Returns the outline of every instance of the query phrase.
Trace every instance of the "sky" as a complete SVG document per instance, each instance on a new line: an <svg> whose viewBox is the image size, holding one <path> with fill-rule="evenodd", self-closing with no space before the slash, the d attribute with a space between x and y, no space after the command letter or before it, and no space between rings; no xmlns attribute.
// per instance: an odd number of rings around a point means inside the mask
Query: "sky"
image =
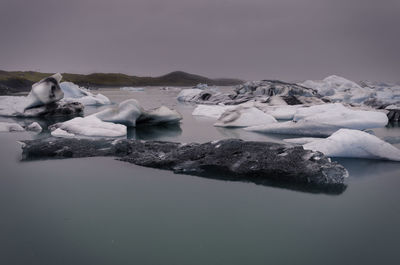
<svg viewBox="0 0 400 265"><path fill-rule="evenodd" d="M144 76L159 76L175 70L180 70L212 77L234 77L246 80L275 79L294 81L309 79L321 79L333 73L353 80L400 81L400 0L394 0L189 0L0 0L0 70L33 70L45 72L70 72L74 73L115 72Z"/></svg>

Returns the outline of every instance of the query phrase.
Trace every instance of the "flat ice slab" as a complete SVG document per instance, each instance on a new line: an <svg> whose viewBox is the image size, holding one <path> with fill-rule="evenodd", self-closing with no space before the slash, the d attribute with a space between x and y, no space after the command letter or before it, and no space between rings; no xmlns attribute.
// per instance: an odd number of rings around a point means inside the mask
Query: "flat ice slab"
<svg viewBox="0 0 400 265"><path fill-rule="evenodd" d="M220 116L218 121L213 125L219 127L245 127L258 125L271 124L277 123L276 119L272 116L254 107L247 108L243 107L237 107L239 108L231 109L226 111Z"/></svg>

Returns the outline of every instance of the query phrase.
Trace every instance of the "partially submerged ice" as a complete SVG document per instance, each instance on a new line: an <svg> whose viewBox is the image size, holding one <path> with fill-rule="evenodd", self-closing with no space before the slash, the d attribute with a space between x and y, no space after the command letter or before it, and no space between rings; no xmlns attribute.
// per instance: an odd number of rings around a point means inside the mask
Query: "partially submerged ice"
<svg viewBox="0 0 400 265"><path fill-rule="evenodd" d="M329 157L348 157L355 158L378 159L385 160L400 161L400 150L392 145L371 134L357 130L344 129L340 129L329 137L329 138L312 141L303 145L304 149L322 152L324 154Z"/></svg>
<svg viewBox="0 0 400 265"><path fill-rule="evenodd" d="M279 183L289 185L296 184L305 186L330 187L336 187L342 192L344 188L344 181L348 174L347 170L339 164L332 161L321 153L304 149L300 146L290 146L274 143L246 141L235 139L230 139L200 144L196 143L184 144L170 142L150 141L142 141L129 139L109 140L101 139L97 140L89 139L61 139L50 138L23 141L23 160L50 158L62 158L104 156L115 156L121 160L143 166L170 170L179 173L234 180L249 181L260 184L267 183Z"/></svg>

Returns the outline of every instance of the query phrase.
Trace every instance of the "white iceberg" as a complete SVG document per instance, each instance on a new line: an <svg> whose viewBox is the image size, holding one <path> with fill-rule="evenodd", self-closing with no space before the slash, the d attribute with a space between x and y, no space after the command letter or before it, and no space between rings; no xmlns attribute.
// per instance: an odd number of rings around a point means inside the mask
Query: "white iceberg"
<svg viewBox="0 0 400 265"><path fill-rule="evenodd" d="M227 110L218 118L218 122L214 124L214 126L221 127L246 127L251 126L277 123L276 119L272 116L254 107L247 108L245 107L238 107L233 109Z"/></svg>
<svg viewBox="0 0 400 265"><path fill-rule="evenodd" d="M84 105L85 106L97 106L111 104L111 101L105 96L101 94L96 94L96 95L85 89L80 87L77 85L71 82L63 82L59 85L64 93L64 97L63 101L68 102L78 102Z"/></svg>
<svg viewBox="0 0 400 265"><path fill-rule="evenodd" d="M265 133L284 134L311 136L328 136L339 129L344 128L363 130L367 129L383 127L388 123L388 119L385 113L374 111L355 110L345 107L339 103L335 104L327 104L301 108L297 109L292 121L285 122L274 124L263 125L246 128L246 130Z"/></svg>
<svg viewBox="0 0 400 265"><path fill-rule="evenodd" d="M53 136L62 137L87 136L88 137L124 137L127 133L127 128L125 125L117 124L109 122L105 122L94 116L92 115L83 118L79 117L64 122L55 124L50 127Z"/></svg>
<svg viewBox="0 0 400 265"><path fill-rule="evenodd" d="M295 115L297 110L305 106L301 105L289 105L271 106L266 104L258 103L257 108L261 109L261 110L279 120L289 120L293 119L294 115Z"/></svg>
<svg viewBox="0 0 400 265"><path fill-rule="evenodd" d="M400 150L397 148L373 135L358 130L340 129L329 137L325 139L311 142L303 145L304 149L319 151L330 157L345 157L356 158L379 159L385 160L400 161Z"/></svg>
<svg viewBox="0 0 400 265"><path fill-rule="evenodd" d="M25 131L25 129L20 125L16 123L4 122L0 122L0 132L16 132Z"/></svg>
<svg viewBox="0 0 400 265"><path fill-rule="evenodd" d="M36 83L32 85L32 88L30 92L27 97L27 102L24 108L25 109L46 105L50 103L55 102L63 98L64 94L60 87L59 83L63 76L58 73L43 79Z"/></svg>

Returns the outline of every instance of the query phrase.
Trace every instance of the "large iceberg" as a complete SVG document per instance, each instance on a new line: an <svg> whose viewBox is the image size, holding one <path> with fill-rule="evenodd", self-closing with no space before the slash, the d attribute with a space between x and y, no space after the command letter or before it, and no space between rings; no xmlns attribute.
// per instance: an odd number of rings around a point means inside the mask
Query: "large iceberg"
<svg viewBox="0 0 400 265"><path fill-rule="evenodd" d="M335 104L327 104L301 108L297 109L292 121L249 127L246 130L265 133L284 134L289 134L309 136L328 136L339 129L344 128L363 130L367 129L383 127L388 123L388 119L385 113L374 111L355 110L345 107L339 103Z"/></svg>
<svg viewBox="0 0 400 265"><path fill-rule="evenodd" d="M272 116L254 107L247 108L245 107L238 107L233 109L227 110L220 116L214 126L221 127L246 127L258 125L270 124L277 123L276 119Z"/></svg>
<svg viewBox="0 0 400 265"><path fill-rule="evenodd" d="M59 85L64 93L64 97L63 101L68 102L78 102L86 106L95 105L104 105L111 104L111 101L105 96L101 94L100 93L96 95L85 89L80 87L77 85L71 82L63 82Z"/></svg>
<svg viewBox="0 0 400 265"><path fill-rule="evenodd" d="M204 105L200 104L193 110L192 115L197 116L204 116L206 117L218 119L225 111L230 110L235 108L235 106L215 105Z"/></svg>
<svg viewBox="0 0 400 265"><path fill-rule="evenodd" d="M356 158L379 159L396 161L400 161L400 150L397 148L373 135L358 130L340 129L329 137L325 139L313 141L302 146L303 148L308 150L319 151L330 157L347 157Z"/></svg>

